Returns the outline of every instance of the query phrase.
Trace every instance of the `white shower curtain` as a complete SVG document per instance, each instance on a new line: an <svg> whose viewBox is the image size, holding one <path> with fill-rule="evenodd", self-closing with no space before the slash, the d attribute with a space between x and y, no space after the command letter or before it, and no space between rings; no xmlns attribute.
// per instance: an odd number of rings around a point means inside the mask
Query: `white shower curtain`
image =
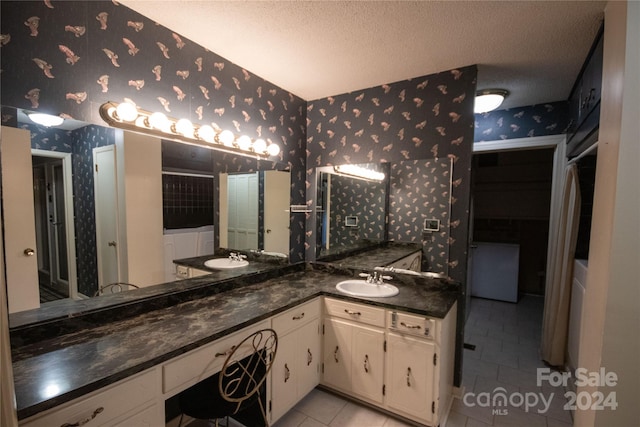
<svg viewBox="0 0 640 427"><path fill-rule="evenodd" d="M564 366L567 341L569 312L574 259L578 231L581 199L576 165L572 164L566 167L560 215L555 234L556 240L552 244L549 271L550 273L546 279L545 298L541 346L542 359L553 366Z"/></svg>

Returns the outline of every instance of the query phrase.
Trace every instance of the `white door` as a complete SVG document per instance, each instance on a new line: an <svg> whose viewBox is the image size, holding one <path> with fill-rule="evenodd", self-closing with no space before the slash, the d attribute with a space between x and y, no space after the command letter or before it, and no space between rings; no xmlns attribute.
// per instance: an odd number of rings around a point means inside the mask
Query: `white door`
<svg viewBox="0 0 640 427"><path fill-rule="evenodd" d="M34 206L33 202L33 183L30 138L29 132L21 129L3 127L0 143L2 152L1 160L2 172L2 193L5 224L11 224L11 227L5 227L5 253L7 288L9 311L11 313L40 307L38 279Z"/></svg>
<svg viewBox="0 0 640 427"><path fill-rule="evenodd" d="M103 286L120 281L119 273L118 233L117 204L116 173L116 165L115 146L93 148L94 170L95 212L96 220L96 237L98 272L98 286Z"/></svg>
<svg viewBox="0 0 640 427"><path fill-rule="evenodd" d="M247 250L252 249L258 249L258 176L256 172L252 174L236 174L228 176L228 248Z"/></svg>
<svg viewBox="0 0 640 427"><path fill-rule="evenodd" d="M301 398L318 385L319 381L320 348L319 325L319 320L317 319L298 329L298 334L299 340L298 344L299 368L298 396Z"/></svg>
<svg viewBox="0 0 640 427"><path fill-rule="evenodd" d="M298 395L297 388L298 370L296 366L296 358L298 351L297 330L287 335L279 337L276 357L272 369L271 379L272 387L272 420L278 419L283 415L296 403Z"/></svg>
<svg viewBox="0 0 640 427"><path fill-rule="evenodd" d="M264 251L276 252L289 255L289 228L290 186L290 173L279 171L265 171L264 178Z"/></svg>
<svg viewBox="0 0 640 427"><path fill-rule="evenodd" d="M337 319L329 318L325 320L324 341L323 345L324 351L323 364L324 362L323 382L345 391L351 391L351 349L352 325Z"/></svg>
<svg viewBox="0 0 640 427"><path fill-rule="evenodd" d="M432 408L435 404L434 397L434 368L433 359L436 345L430 342L396 334L389 332L388 337L387 370L385 383L386 387L386 402L389 407L420 419L424 422L430 422L433 418Z"/></svg>
<svg viewBox="0 0 640 427"><path fill-rule="evenodd" d="M353 326L352 374L352 387L354 392L364 397L382 404L383 397L382 390L383 383L384 345L384 331L362 326Z"/></svg>

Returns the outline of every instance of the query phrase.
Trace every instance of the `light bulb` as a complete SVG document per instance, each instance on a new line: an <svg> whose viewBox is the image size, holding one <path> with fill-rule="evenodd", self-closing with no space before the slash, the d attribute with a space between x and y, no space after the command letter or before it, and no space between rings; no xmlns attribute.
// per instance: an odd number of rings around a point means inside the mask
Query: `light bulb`
<svg viewBox="0 0 640 427"><path fill-rule="evenodd" d="M214 143L215 141L215 132L211 126L207 125L204 125L199 128L197 132L198 136L199 137L203 140L209 143Z"/></svg>
<svg viewBox="0 0 640 427"><path fill-rule="evenodd" d="M64 120L62 117L41 113L31 113L27 115L32 121L45 127L58 126L64 122Z"/></svg>
<svg viewBox="0 0 640 427"><path fill-rule="evenodd" d="M164 113L158 112L154 112L149 118L149 123L152 127L165 132L170 132L170 123L167 117Z"/></svg>
<svg viewBox="0 0 640 427"><path fill-rule="evenodd" d="M119 119L123 121L132 122L138 117L138 113L136 107L132 104L128 102L123 102L118 105L116 109L116 113Z"/></svg>
<svg viewBox="0 0 640 427"><path fill-rule="evenodd" d="M264 139L256 139L253 144L253 148L254 152L262 154L264 154L267 148L267 145Z"/></svg>
<svg viewBox="0 0 640 427"><path fill-rule="evenodd" d="M175 131L187 137L192 138L194 137L194 127L192 123L187 119L182 118L177 121L175 125Z"/></svg>
<svg viewBox="0 0 640 427"><path fill-rule="evenodd" d="M249 150L252 144L251 140L248 136L244 135L242 135L242 136L238 138L237 143L239 148L243 150Z"/></svg>
<svg viewBox="0 0 640 427"><path fill-rule="evenodd" d="M235 138L232 132L228 130L224 130L218 135L218 139L223 145L231 147Z"/></svg>
<svg viewBox="0 0 640 427"><path fill-rule="evenodd" d="M280 148L277 144L271 143L267 148L267 152L269 155L270 156L277 156L280 152Z"/></svg>

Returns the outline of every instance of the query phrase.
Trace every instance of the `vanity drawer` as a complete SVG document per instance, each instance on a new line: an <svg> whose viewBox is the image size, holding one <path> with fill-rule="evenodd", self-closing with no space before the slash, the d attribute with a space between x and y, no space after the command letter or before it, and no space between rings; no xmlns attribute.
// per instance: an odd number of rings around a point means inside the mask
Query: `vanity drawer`
<svg viewBox="0 0 640 427"><path fill-rule="evenodd" d="M269 327L269 321L263 321L215 341L169 361L162 366L163 379L162 383L163 393L168 393L175 394L220 371L228 355L232 348L246 337L255 331ZM249 354L249 343L246 343L247 347L246 354Z"/></svg>
<svg viewBox="0 0 640 427"><path fill-rule="evenodd" d="M329 298L325 298L324 303L325 311L326 315L347 319L364 323L369 325L381 327L385 326L385 313L384 309L363 304L359 304L346 301L338 300Z"/></svg>
<svg viewBox="0 0 640 427"><path fill-rule="evenodd" d="M109 425L128 412L134 412L148 402L156 399L159 394L157 377L158 372L155 368L143 373L71 402L69 405L54 409L50 412L21 423L21 427L56 427L66 425ZM154 424L164 421L160 410L149 414Z"/></svg>
<svg viewBox="0 0 640 427"><path fill-rule="evenodd" d="M395 332L411 335L437 341L438 339L438 330L437 325L440 323L435 320L427 317L395 311L387 311L388 321L388 325L389 329Z"/></svg>
<svg viewBox="0 0 640 427"><path fill-rule="evenodd" d="M276 331L279 336L284 336L289 332L305 324L309 321L319 317L320 313L320 302L319 297L313 300L295 307L273 317L272 322L272 328Z"/></svg>

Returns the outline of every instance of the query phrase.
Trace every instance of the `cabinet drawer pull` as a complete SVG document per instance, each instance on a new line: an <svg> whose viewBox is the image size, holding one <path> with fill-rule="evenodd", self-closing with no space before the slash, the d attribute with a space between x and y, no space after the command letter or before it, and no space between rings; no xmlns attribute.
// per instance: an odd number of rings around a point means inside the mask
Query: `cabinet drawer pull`
<svg viewBox="0 0 640 427"><path fill-rule="evenodd" d="M353 311L346 309L345 308L344 312L350 315L360 316L361 314L361 312Z"/></svg>
<svg viewBox="0 0 640 427"><path fill-rule="evenodd" d="M421 329L421 327L420 325L416 325L408 324L404 322L401 322L401 326L402 326L408 329Z"/></svg>
<svg viewBox="0 0 640 427"><path fill-rule="evenodd" d="M301 314L297 316L293 316L292 319L293 320L302 320L300 319L304 318L305 313L303 311Z"/></svg>
<svg viewBox="0 0 640 427"><path fill-rule="evenodd" d="M313 359L312 353L311 352L309 348L308 349L307 366L308 366L312 363Z"/></svg>
<svg viewBox="0 0 640 427"><path fill-rule="evenodd" d="M284 368L285 366L285 374L284 381L285 383L289 380L290 376L290 371L287 364L285 362Z"/></svg>
<svg viewBox="0 0 640 427"><path fill-rule="evenodd" d="M367 374L369 371L369 362L368 355L365 355L364 364L364 369Z"/></svg>
<svg viewBox="0 0 640 427"><path fill-rule="evenodd" d="M338 357L337 355L339 350L339 346L336 346L336 348L334 352L334 358L336 363L339 363Z"/></svg>
<svg viewBox="0 0 640 427"><path fill-rule="evenodd" d="M98 407L92 414L92 415L84 419L74 423L65 423L60 426L62 427L78 427L86 424L93 420L99 414L104 411L104 407Z"/></svg>
<svg viewBox="0 0 640 427"><path fill-rule="evenodd" d="M411 387L410 374L411 376L411 369L409 366L407 369L406 381L407 379L407 386L410 387Z"/></svg>
<svg viewBox="0 0 640 427"><path fill-rule="evenodd" d="M215 354L216 359L218 357L228 356L227 355L229 354L234 350L236 346L235 345L231 347L231 348L224 352L219 352Z"/></svg>

